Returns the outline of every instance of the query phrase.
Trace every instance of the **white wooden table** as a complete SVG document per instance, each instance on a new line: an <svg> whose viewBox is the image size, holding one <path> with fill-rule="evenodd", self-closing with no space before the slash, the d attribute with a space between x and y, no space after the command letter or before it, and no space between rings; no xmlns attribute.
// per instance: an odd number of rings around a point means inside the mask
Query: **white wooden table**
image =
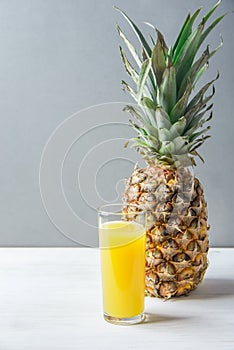
<svg viewBox="0 0 234 350"><path fill-rule="evenodd" d="M158 349L171 350L210 349L234 350L234 249L211 249L209 255L210 265L205 278L201 286L189 296L170 300L165 302L160 299L146 298L146 305L147 319L145 323L132 326L117 326L105 322L102 317L101 286L98 249L80 248L0 248L0 350L72 350L139 349L143 350Z"/></svg>

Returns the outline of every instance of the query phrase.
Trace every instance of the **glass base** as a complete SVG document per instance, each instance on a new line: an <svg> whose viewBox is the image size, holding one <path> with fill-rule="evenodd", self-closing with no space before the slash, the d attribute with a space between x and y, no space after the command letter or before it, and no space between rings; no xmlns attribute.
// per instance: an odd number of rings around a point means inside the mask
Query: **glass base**
<svg viewBox="0 0 234 350"><path fill-rule="evenodd" d="M104 317L105 321L106 321L113 324L120 325L132 325L137 324L143 322L145 318L145 314L143 313L133 317L125 318L119 318L111 316L105 313L104 312Z"/></svg>

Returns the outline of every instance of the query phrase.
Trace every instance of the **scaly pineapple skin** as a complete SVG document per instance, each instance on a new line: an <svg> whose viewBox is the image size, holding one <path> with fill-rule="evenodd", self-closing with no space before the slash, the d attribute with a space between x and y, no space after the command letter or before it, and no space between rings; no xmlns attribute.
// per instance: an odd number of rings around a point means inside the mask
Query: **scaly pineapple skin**
<svg viewBox="0 0 234 350"><path fill-rule="evenodd" d="M123 199L123 211L128 213L136 210L136 204L139 210L147 210L147 221L146 225L147 231L146 256L146 288L145 292L147 296L160 297L168 299L174 296L178 296L185 295L197 287L202 280L208 265L207 255L209 247L208 234L209 225L207 223L207 208L202 187L198 179L192 176L189 170L183 168L178 170L172 169L165 169L150 165L142 169L135 169L132 175L127 181Z"/></svg>

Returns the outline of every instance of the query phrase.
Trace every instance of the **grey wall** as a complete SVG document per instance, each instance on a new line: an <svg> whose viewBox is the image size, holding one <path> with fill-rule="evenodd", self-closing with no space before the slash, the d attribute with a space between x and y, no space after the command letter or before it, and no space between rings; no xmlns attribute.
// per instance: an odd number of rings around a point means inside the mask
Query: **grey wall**
<svg viewBox="0 0 234 350"><path fill-rule="evenodd" d="M118 0L114 1L70 0L0 0L0 114L1 118L0 139L1 158L0 205L1 220L0 231L0 246L73 246L77 244L60 232L48 217L42 203L39 187L39 165L43 149L48 139L58 125L71 115L86 107L101 103L115 101L131 101L120 89L120 80L126 77L119 55L118 46L120 42L115 29L115 24L118 20L124 29L128 30L122 19L112 6L117 5L122 8L139 23L146 20L156 25L165 35L168 42L172 42L188 9L192 11L204 4L205 12L215 1L189 0L142 0L130 1ZM212 60L207 78L215 76L218 67L221 75L216 85L214 116L212 123L212 137L202 149L202 154L206 160L205 166L199 163L196 171L204 185L209 208L211 228L210 239L212 246L234 246L233 223L232 219L234 190L233 181L234 166L233 157L233 89L234 81L233 64L234 60L233 39L233 15L229 14L210 37L212 47L219 42L218 34L222 33L224 46ZM69 170L77 172L77 167L89 150L88 139L73 151L73 158L67 166L65 173L68 196L77 209L87 214L86 204L78 201L79 193L69 185ZM109 138L121 137L121 126L118 126L116 134L107 129L98 130L92 139L92 146ZM131 162L120 162L113 173L115 181L130 174L132 167ZM107 201L113 184L103 175L96 180ZM234 10L234 0L224 0L217 13ZM80 118L77 133L84 127L92 128L92 120L86 124L85 120L92 117L92 113L86 118ZM102 123L106 121L105 111L99 110ZM128 127L122 130L123 137L128 137ZM49 178L47 185L53 187L53 178ZM114 121L117 111L110 117L110 121ZM87 172L87 184L92 173ZM92 191L93 179L88 187ZM87 233L90 226L86 225ZM98 115L94 118L96 124ZM111 144L115 149L117 144Z"/></svg>

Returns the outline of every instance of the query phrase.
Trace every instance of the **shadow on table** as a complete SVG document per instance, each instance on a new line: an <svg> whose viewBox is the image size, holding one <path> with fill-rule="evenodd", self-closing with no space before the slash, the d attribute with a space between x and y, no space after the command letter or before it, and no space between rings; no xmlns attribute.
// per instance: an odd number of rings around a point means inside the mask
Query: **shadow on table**
<svg viewBox="0 0 234 350"><path fill-rule="evenodd" d="M176 321L187 320L191 317L190 316L186 317L187 316L177 316L163 315L150 313L146 313L146 317L144 323L150 324L151 323L161 323L165 322L166 323Z"/></svg>
<svg viewBox="0 0 234 350"><path fill-rule="evenodd" d="M199 285L197 289L186 297L184 297L192 300L213 299L223 298L227 297L234 296L234 280L232 279L222 279L208 278L203 280L203 282Z"/></svg>
<svg viewBox="0 0 234 350"><path fill-rule="evenodd" d="M197 300L216 299L223 298L221 299L227 298L234 295L234 280L230 279L222 279L206 278L202 283L196 290L187 296L175 298L170 299L168 302L175 302L187 300L187 301L192 300ZM146 318L144 322L148 324L153 323L163 323L163 322L167 323L175 321L188 320L192 317L190 316L178 316L163 315L150 313L146 313Z"/></svg>

